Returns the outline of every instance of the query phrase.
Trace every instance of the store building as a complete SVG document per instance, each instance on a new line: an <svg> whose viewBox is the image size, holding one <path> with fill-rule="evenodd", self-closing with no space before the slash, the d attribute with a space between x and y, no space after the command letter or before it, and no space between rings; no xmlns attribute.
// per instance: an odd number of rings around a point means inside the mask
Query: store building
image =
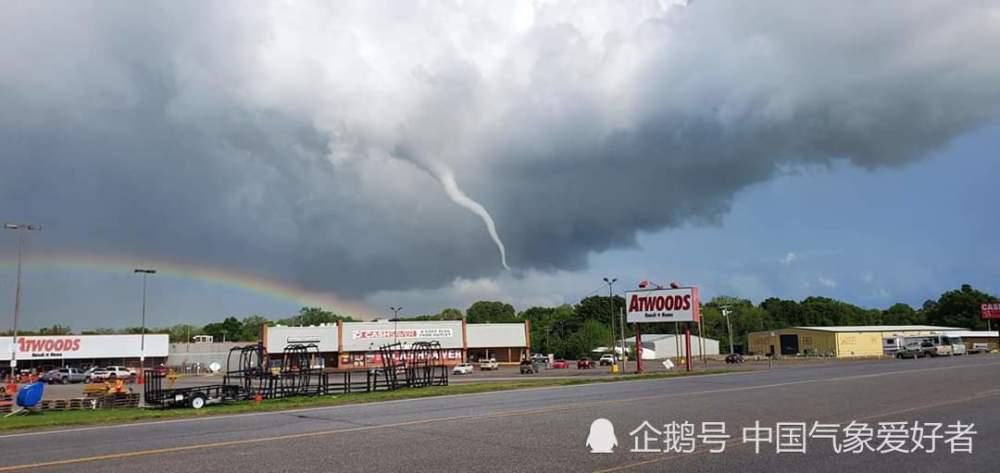
<svg viewBox="0 0 1000 473"><path fill-rule="evenodd" d="M887 339L916 336L930 335L964 331L959 328L920 325L903 325L899 326L841 326L819 327L798 327L769 331L751 332L748 337L750 354L762 355L775 354L788 356L801 355L809 355L843 357L858 357L881 356L885 354L885 344Z"/></svg>
<svg viewBox="0 0 1000 473"><path fill-rule="evenodd" d="M507 323L503 324L466 324L466 336L465 359L469 361L476 361L483 358L493 358L502 363L516 363L529 355L529 327L527 323Z"/></svg>
<svg viewBox="0 0 1000 473"><path fill-rule="evenodd" d="M316 344L322 365L331 368L365 368L381 366L381 347L399 343L399 349L393 351L393 356L398 356L417 342L437 342L440 346L442 356L447 364L457 364L467 360L473 361L485 356L496 358L500 363L515 363L528 355L530 343L527 323L493 324L468 324L461 320L449 321L406 321L344 322L315 326L290 327L286 326L264 327L262 339L266 350L273 358L279 356L287 346L297 344Z"/></svg>
<svg viewBox="0 0 1000 473"><path fill-rule="evenodd" d="M641 334L642 350L642 360L651 360L671 358L684 356L685 350L685 335L663 334ZM703 346L706 355L719 355L719 341L707 338L702 339L696 335L691 335L691 351L694 356L701 356ZM635 338L628 338L626 342L631 351L635 353Z"/></svg>
<svg viewBox="0 0 1000 473"><path fill-rule="evenodd" d="M72 367L85 368L93 366L102 366L117 365L135 368L139 368L141 356L144 350L146 366L155 366L165 361L169 351L169 336L165 334L151 334L147 333L143 344L142 335L69 335L47 336L18 336L15 347L17 351L17 365L19 369L32 369L39 372L58 367ZM5 370L10 368L12 337L2 337L0 341L0 364Z"/></svg>

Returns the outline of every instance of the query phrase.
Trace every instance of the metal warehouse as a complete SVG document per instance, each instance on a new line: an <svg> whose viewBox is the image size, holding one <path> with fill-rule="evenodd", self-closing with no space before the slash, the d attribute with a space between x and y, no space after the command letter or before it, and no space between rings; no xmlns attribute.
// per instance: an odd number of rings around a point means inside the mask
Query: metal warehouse
<svg viewBox="0 0 1000 473"><path fill-rule="evenodd" d="M964 330L960 328L919 325L902 325L898 326L841 326L819 327L798 327L769 331L752 332L748 335L750 354L811 355L845 357L857 357L880 356L884 355L884 339L891 338L928 335L943 333L960 332Z"/></svg>
<svg viewBox="0 0 1000 473"><path fill-rule="evenodd" d="M642 360L651 360L680 357L684 355L684 336L671 334L643 334L641 342L642 346ZM693 356L700 356L703 345L706 355L719 355L719 341L707 338L702 339L696 335L691 335L691 350ZM626 341L630 349L635 350L635 339L630 339Z"/></svg>
<svg viewBox="0 0 1000 473"><path fill-rule="evenodd" d="M335 324L293 327L285 326L264 327L262 339L267 352L273 356L280 355L286 346L297 344L316 344L324 367L364 368L381 366L380 347L398 343L403 350L415 342L439 342L446 363L453 364L485 358L493 358L502 363L515 363L529 355L529 328L528 323L469 324L461 320L449 321L408 321L342 322Z"/></svg>

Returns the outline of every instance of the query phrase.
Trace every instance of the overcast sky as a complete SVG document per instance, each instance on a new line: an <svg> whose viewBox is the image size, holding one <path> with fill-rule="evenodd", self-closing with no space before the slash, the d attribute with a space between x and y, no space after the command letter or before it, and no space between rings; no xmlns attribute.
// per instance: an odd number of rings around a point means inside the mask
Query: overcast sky
<svg viewBox="0 0 1000 473"><path fill-rule="evenodd" d="M708 295L727 294L752 298L830 296L877 308L899 301L917 304L965 281L997 293L1000 262L995 194L1000 130L1000 7L990 2L822 2L726 2L706 0L695 2L389 2L7 2L0 9L0 219L43 224L43 232L29 236L23 326L62 323L78 328L132 324L138 309L138 281L124 268L31 266L32 257L72 254L118 261L160 261L211 269L292 288L300 296L276 297L245 287L163 271L150 286L152 325L258 313L279 318L307 301L301 290L384 314L388 305L404 305L404 313L427 313L485 298L507 300L519 308L574 301L599 289L603 275L618 277L623 290L646 278L700 285ZM0 307L13 307L16 234L7 231L0 240Z"/></svg>

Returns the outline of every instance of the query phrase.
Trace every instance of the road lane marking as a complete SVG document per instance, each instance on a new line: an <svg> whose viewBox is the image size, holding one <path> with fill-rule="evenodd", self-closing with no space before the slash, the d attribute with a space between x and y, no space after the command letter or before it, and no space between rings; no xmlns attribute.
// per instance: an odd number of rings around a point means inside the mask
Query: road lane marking
<svg viewBox="0 0 1000 473"><path fill-rule="evenodd" d="M830 378L796 381L691 392L654 395L596 401L559 406L549 406L527 409L521 409L483 414L472 414L348 428L317 431L266 437L244 439L125 452L7 466L0 467L0 472L76 464L108 460L112 460L232 446L315 437L345 433L383 429L390 429L415 425L422 425L465 420L477 420L586 409L594 407L617 404L687 396L726 393L819 383L870 378L896 374L935 371L968 367L1000 366L1000 362L962 366L948 366L913 369ZM990 397L979 394L975 398ZM667 459L656 459L661 462Z"/></svg>

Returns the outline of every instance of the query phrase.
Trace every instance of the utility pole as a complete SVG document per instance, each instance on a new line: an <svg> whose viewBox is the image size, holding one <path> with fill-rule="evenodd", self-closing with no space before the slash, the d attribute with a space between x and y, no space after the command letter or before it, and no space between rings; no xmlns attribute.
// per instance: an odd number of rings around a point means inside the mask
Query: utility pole
<svg viewBox="0 0 1000 473"><path fill-rule="evenodd" d="M624 307L621 307L619 313L619 327L621 339L620 340L622 352L622 369L620 373L625 374L625 364L627 360L626 355L626 345L624 328L625 324Z"/></svg>
<svg viewBox="0 0 1000 473"><path fill-rule="evenodd" d="M394 343L396 343L398 338L398 314L402 309L401 305L400 307L390 307L390 309L394 314L393 318L394 324Z"/></svg>
<svg viewBox="0 0 1000 473"><path fill-rule="evenodd" d="M17 223L4 223L5 229L18 231L18 254L16 284L15 303L13 322L10 368L12 381L16 383L17 349L17 332L20 309L21 293L21 280L23 256L24 231L41 231L41 225Z"/></svg>
<svg viewBox="0 0 1000 473"><path fill-rule="evenodd" d="M730 320L730 316L731 310L727 307L722 307L721 310L726 320L729 343L730 348L729 352L730 354L734 353L734 347L732 329Z"/></svg>
<svg viewBox="0 0 1000 473"><path fill-rule="evenodd" d="M602 280L608 285L609 291L609 312L611 323L611 342L610 346L612 355L614 358L616 349L615 336L615 323L614 321L615 317L614 312L613 285L617 280L617 278L608 278L606 277Z"/></svg>
<svg viewBox="0 0 1000 473"><path fill-rule="evenodd" d="M156 274L156 269L148 269L138 268L134 270L134 274L141 274L142 278L141 328L140 349L140 368L139 381L142 382L144 375L144 361L145 357L144 342L146 327L146 299L147 275Z"/></svg>

